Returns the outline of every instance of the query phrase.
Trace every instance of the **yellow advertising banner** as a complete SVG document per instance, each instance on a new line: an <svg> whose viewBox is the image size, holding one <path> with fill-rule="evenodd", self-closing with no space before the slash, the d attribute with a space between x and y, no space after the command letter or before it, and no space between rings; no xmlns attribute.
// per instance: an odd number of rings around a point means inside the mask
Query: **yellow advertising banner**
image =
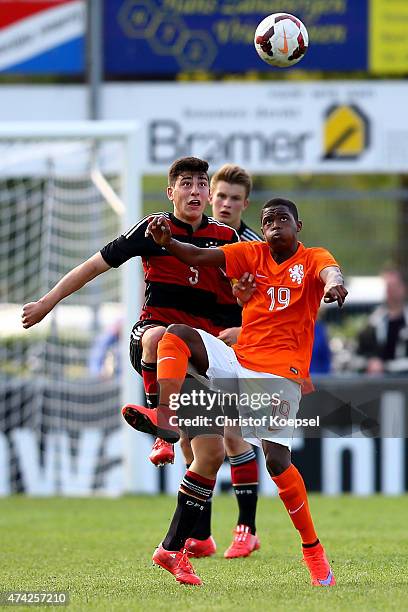
<svg viewBox="0 0 408 612"><path fill-rule="evenodd" d="M408 0L371 0L369 14L370 23L369 32L369 71L376 74L404 74L408 73Z"/></svg>

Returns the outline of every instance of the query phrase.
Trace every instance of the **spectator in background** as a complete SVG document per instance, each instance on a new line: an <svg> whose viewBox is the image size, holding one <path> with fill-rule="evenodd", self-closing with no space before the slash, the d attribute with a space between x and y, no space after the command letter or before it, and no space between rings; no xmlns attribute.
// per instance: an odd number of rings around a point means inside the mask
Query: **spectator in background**
<svg viewBox="0 0 408 612"><path fill-rule="evenodd" d="M88 363L89 371L92 376L98 377L109 378L119 376L121 372L120 342L120 338L123 321L120 317L105 331L98 335L91 347Z"/></svg>
<svg viewBox="0 0 408 612"><path fill-rule="evenodd" d="M381 275L384 281L385 289L385 303L374 310L370 317L367 325L360 333L358 339L357 353L360 368L367 373L373 375L385 373L408 373L408 318L407 287L401 271L394 267L384 270Z"/></svg>

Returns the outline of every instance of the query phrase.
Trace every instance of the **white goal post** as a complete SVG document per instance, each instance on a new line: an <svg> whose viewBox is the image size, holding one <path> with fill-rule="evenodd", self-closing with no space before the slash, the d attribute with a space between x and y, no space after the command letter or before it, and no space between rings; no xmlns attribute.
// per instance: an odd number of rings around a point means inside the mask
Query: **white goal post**
<svg viewBox="0 0 408 612"><path fill-rule="evenodd" d="M90 292L76 301L68 299L58 315L48 316L48 332L38 324L39 331L23 331L19 320L22 303L36 299L67 271L141 219L143 210L141 200L140 127L137 122L122 121L0 122L0 210L1 216L0 309L2 321L0 366L0 473L0 495L20 491L36 494L118 494L126 490L144 490L135 480L134 468L138 460L134 455L137 434L127 427L128 433L123 440L123 429L115 442L108 436L114 416L105 399L117 389L103 376L92 385L86 381L86 366L95 320L104 316L114 293L116 302L112 317L117 316L116 306L119 301L123 304L120 358L121 365L120 392L117 408L118 416L121 401L139 403L143 389L129 363L128 350L129 331L140 313L142 296L142 279L140 263L122 266L121 289L101 284L96 292ZM101 413L106 412L102 443L93 424L99 418L92 407L93 397L101 399ZM77 346L67 335L75 335L67 323L70 319L72 327L86 328L89 341L86 345L78 338ZM119 461L115 453L120 447L129 467L120 474L116 468L109 471L109 465ZM78 391L85 413L77 412L69 390ZM70 435L48 444L43 432L55 437L66 426ZM30 428L41 439L38 448L30 436ZM78 474L79 457L87 467L84 474ZM73 427L69 420L71 413L76 413L77 422ZM89 436L86 443L81 437L84 429ZM88 302L94 307L94 317L89 313ZM34 340L26 344L31 332ZM49 402L41 405L40 396Z"/></svg>

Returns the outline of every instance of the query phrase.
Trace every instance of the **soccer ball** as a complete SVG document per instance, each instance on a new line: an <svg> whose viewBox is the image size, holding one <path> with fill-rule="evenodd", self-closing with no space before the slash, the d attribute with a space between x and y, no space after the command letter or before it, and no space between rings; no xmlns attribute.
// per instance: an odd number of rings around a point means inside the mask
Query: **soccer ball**
<svg viewBox="0 0 408 612"><path fill-rule="evenodd" d="M255 47L258 54L262 60L271 65L283 68L291 66L299 62L306 52L308 48L308 33L306 28L302 22L295 16L285 13L274 13L262 20L259 24L256 29L254 40Z"/></svg>

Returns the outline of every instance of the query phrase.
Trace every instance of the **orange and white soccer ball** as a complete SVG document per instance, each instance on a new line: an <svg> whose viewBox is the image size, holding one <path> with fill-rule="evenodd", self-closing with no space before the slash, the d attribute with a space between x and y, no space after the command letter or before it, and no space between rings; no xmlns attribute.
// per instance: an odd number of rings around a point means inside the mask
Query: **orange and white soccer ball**
<svg viewBox="0 0 408 612"><path fill-rule="evenodd" d="M303 23L296 17L287 13L274 13L262 20L259 24L256 29L254 40L255 47L258 54L262 60L271 65L283 68L292 66L300 61L305 54L308 48L309 39L307 30Z"/></svg>

